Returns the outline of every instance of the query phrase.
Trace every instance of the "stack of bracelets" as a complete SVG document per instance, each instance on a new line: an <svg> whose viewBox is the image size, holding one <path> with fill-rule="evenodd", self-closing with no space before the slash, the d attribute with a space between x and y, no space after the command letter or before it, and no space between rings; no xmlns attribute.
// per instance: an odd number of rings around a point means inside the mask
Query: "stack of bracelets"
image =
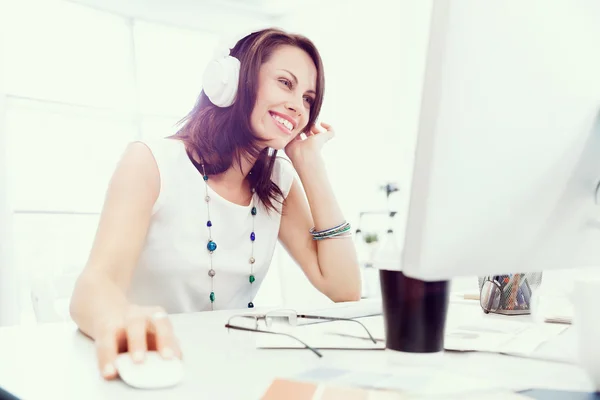
<svg viewBox="0 0 600 400"><path fill-rule="evenodd" d="M319 231L315 231L314 227L310 229L310 232L313 237L313 240L319 240L335 238L343 238L352 236L350 223L345 222L337 226L329 229Z"/></svg>

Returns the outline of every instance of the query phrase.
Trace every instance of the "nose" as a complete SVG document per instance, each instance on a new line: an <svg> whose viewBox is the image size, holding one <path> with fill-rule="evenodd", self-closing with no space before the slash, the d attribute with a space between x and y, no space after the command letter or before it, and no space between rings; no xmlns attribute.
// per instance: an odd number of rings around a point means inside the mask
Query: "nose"
<svg viewBox="0 0 600 400"><path fill-rule="evenodd" d="M299 105L294 101L288 101L285 106L286 108L287 109L297 114L297 116L301 116L301 113L302 107Z"/></svg>

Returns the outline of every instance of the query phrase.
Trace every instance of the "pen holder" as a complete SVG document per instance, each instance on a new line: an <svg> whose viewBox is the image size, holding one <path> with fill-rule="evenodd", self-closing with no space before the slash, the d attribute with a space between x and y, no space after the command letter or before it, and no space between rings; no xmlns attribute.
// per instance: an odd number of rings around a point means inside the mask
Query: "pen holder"
<svg viewBox="0 0 600 400"><path fill-rule="evenodd" d="M493 275L484 276L478 278L480 294L480 303L482 310L486 313L494 313L508 315L518 315L531 314L531 305L534 292L539 288L542 280L542 272L534 272L536 273Z"/></svg>

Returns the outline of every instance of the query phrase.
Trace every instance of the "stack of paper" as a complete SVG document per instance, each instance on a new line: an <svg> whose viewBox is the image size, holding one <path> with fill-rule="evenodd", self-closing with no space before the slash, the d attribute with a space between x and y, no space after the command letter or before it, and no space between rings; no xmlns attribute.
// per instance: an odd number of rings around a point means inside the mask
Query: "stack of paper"
<svg viewBox="0 0 600 400"><path fill-rule="evenodd" d="M532 354L541 344L564 331L567 327L563 325L539 324L516 322L509 321L504 320L481 320L474 324L452 326L446 331L445 340L445 349L459 351L475 351L494 352L506 354L525 356Z"/></svg>
<svg viewBox="0 0 600 400"><path fill-rule="evenodd" d="M464 311L459 315L450 315L446 326L445 339L445 349L452 351L474 351L491 352L522 356L529 356L542 344L563 332L569 325L536 323L528 319L520 319L512 316L486 315L479 310L475 309L465 315ZM375 339L377 343L372 342L363 326L355 322L342 321L299 327L286 331L314 348L321 349L339 349L380 350L385 348L385 342L384 321L382 315L358 319L368 330ZM257 348L304 348L304 345L290 337L281 335L262 335L257 338Z"/></svg>

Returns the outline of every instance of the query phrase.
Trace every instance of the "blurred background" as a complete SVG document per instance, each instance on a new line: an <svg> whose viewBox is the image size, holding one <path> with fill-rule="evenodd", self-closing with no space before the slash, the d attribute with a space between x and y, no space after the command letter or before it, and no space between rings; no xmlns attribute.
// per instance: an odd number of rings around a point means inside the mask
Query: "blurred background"
<svg viewBox="0 0 600 400"><path fill-rule="evenodd" d="M0 56L0 291L4 323L29 324L67 319L68 299L75 278L85 264L93 238L108 181L128 141L171 135L175 123L191 109L201 89L201 75L221 35L256 26L275 26L309 36L321 51L326 71L326 94L321 120L334 125L338 136L325 147L328 172L346 217L363 232L357 236L362 265L368 265L392 225L397 243L401 244L414 150L431 1L394 1L394 12L389 12L389 1L328 0L295 2L270 0L17 0L2 2ZM269 274L255 302L260 305L307 304L326 302L282 249L278 248ZM373 269L368 269L363 297L376 296L378 283L373 280ZM466 283L477 288L475 277Z"/></svg>

